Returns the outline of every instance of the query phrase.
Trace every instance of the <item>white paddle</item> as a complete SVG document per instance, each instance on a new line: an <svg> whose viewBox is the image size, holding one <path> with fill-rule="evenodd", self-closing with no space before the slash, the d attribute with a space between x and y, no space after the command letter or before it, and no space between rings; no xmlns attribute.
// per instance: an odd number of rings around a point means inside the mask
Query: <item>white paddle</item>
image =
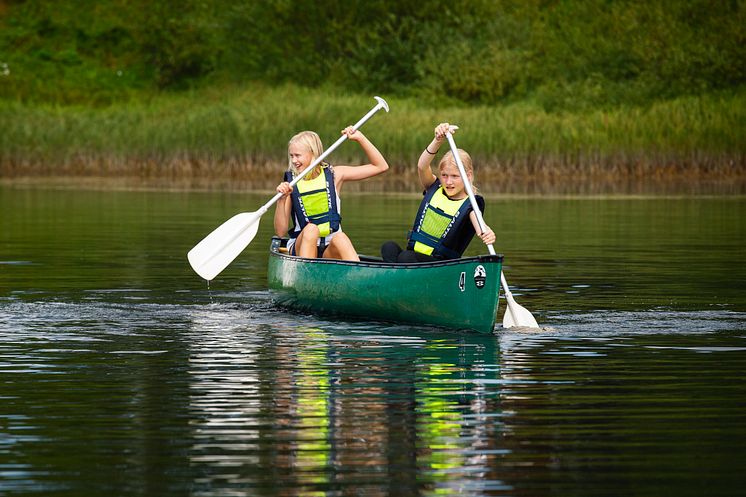
<svg viewBox="0 0 746 497"><path fill-rule="evenodd" d="M232 217L209 234L188 252L188 259L191 266L197 274L208 281L213 279L229 265L246 247L253 239L257 232L261 216L266 213L268 209L282 197L282 193L278 192L274 197L255 212L240 213ZM344 134L312 163L297 176L293 180L290 184L291 188L311 171L342 143L347 139L347 134ZM352 127L357 130L377 112L381 109L389 110L388 104L383 98L376 96L377 104Z"/></svg>
<svg viewBox="0 0 746 497"><path fill-rule="evenodd" d="M501 272L501 281L504 291L507 304L507 308L504 314L503 327L508 328L518 326L522 327L539 328L538 323L530 312L515 301L507 283L503 272ZM459 154L454 140L450 130L445 133L448 141L471 204L481 230L485 232L486 226L482 214L478 206L475 196ZM496 252L492 244L488 244L488 249L490 254L495 255ZM450 126L454 130L459 128L456 126Z"/></svg>

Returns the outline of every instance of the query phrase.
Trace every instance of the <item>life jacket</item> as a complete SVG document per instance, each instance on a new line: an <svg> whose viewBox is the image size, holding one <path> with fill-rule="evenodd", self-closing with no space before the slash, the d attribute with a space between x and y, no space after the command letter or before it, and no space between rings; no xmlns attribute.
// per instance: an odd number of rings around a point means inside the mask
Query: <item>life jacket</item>
<svg viewBox="0 0 746 497"><path fill-rule="evenodd" d="M294 218L294 230L289 236L295 239L309 222L318 225L320 236L324 238L339 230L341 218L338 207L338 200L335 187L333 174L330 167L324 163L322 169L323 173L310 180L302 179L295 184L291 193L292 211ZM285 175L285 181L292 182L292 173L288 171Z"/></svg>
<svg viewBox="0 0 746 497"><path fill-rule="evenodd" d="M459 200L452 200L447 197L439 181L435 181L426 192L418 211L413 228L409 234L408 249L417 252L439 258L449 259L460 258L462 254L451 248L452 242L458 234L462 223L470 222L469 213L472 209L468 196Z"/></svg>

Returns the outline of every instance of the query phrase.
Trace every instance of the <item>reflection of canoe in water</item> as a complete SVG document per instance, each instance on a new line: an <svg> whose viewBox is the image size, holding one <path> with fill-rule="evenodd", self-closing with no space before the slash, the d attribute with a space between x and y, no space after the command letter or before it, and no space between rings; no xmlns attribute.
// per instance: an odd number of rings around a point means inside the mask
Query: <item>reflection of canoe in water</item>
<svg viewBox="0 0 746 497"><path fill-rule="evenodd" d="M280 304L298 309L339 314L375 320L402 322L492 333L496 320L503 255L491 255L436 262L405 264L388 264L377 258L362 256L360 262L325 259L307 259L288 255L283 247L284 240L274 237L270 249L268 279L276 301Z"/></svg>

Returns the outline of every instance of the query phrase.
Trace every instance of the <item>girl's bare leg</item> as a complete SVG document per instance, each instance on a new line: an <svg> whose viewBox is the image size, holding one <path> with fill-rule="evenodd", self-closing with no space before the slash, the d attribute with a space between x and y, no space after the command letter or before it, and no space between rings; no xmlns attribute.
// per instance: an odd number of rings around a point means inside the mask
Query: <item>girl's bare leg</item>
<svg viewBox="0 0 746 497"><path fill-rule="evenodd" d="M319 228L314 224L308 223L301 232L296 241L296 247L295 252L298 256L306 258L317 258L317 243L320 237Z"/></svg>
<svg viewBox="0 0 746 497"><path fill-rule="evenodd" d="M329 245L326 249L323 255L324 258L339 259L343 260L358 261L360 260L358 255L349 237L343 232L338 232L332 239Z"/></svg>

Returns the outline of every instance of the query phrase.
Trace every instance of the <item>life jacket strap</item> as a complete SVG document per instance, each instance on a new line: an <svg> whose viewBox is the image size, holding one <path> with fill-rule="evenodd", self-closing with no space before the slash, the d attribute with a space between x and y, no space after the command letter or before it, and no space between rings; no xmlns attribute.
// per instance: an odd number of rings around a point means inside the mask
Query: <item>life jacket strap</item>
<svg viewBox="0 0 746 497"><path fill-rule="evenodd" d="M457 259L461 257L460 253L447 247L442 243L442 239L423 232L410 231L408 238L409 240L408 248L427 255L434 255L436 257L447 259ZM418 242L426 247L422 247L427 251L418 250Z"/></svg>

